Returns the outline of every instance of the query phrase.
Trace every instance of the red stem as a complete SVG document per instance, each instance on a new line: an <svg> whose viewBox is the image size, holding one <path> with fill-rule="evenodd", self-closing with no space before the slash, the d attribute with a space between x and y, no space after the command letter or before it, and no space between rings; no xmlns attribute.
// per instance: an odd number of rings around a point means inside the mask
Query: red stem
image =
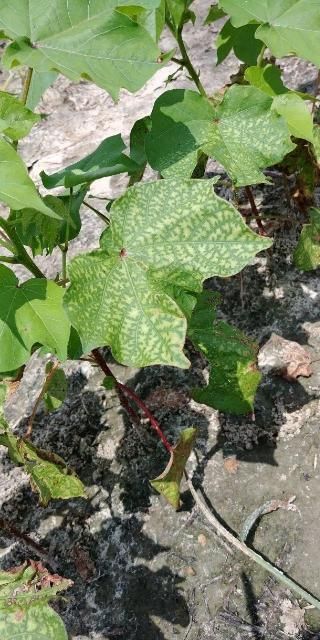
<svg viewBox="0 0 320 640"><path fill-rule="evenodd" d="M98 349L93 349L92 353L95 360L105 374L107 376L111 376L115 382L115 384L121 404L128 414L134 424L140 424L140 418L130 405L126 396L128 396L141 410L149 421L152 427L156 432L158 436L169 453L172 454L172 447L163 432L158 422L144 402L141 399L132 389L118 381L117 379L109 367Z"/></svg>
<svg viewBox="0 0 320 640"><path fill-rule="evenodd" d="M266 230L265 229L254 199L254 197L251 189L250 186L246 186L245 189L251 208L252 212L254 216L258 227L259 233L259 234L263 236L267 236Z"/></svg>

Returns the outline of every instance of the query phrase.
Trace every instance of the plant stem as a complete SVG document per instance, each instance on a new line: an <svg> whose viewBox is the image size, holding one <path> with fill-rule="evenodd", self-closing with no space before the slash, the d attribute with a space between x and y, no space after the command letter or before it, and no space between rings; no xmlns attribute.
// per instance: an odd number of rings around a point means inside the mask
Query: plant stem
<svg viewBox="0 0 320 640"><path fill-rule="evenodd" d="M33 425L37 410L48 388L56 370L60 364L57 360L53 365L51 369L46 376L41 390L36 400L30 417L28 423L26 432L24 437L27 439L31 437L32 433Z"/></svg>
<svg viewBox="0 0 320 640"><path fill-rule="evenodd" d="M8 263L13 264L19 264L19 261L13 256L0 255L0 262Z"/></svg>
<svg viewBox="0 0 320 640"><path fill-rule="evenodd" d="M193 65L189 56L184 42L182 33L183 31L183 26L179 26L176 31L174 27L167 17L166 23L172 34L177 42L181 53L182 59L178 61L176 59L175 61L186 68L191 78L194 82L199 92L202 96L207 97L207 94L200 80L199 75L196 71Z"/></svg>
<svg viewBox="0 0 320 640"><path fill-rule="evenodd" d="M254 197L250 186L246 186L245 189L251 208L253 214L257 224L259 232L259 235L266 236L267 234L265 229L254 199Z"/></svg>
<svg viewBox="0 0 320 640"><path fill-rule="evenodd" d="M13 227L4 218L0 217L0 227L4 230L11 241L13 246L12 251L16 260L16 262L22 265L32 273L35 277L40 278L45 278L45 276L38 267L29 255L26 250L19 237Z"/></svg>
<svg viewBox="0 0 320 640"><path fill-rule="evenodd" d="M115 382L115 386L118 392L120 400L124 408L132 419L132 409L129 404L130 410L129 412L127 398L128 396L139 408L148 419L151 426L155 431L170 455L172 451L172 447L164 434L158 422L146 405L136 393L132 389L118 381L117 379L107 364L101 353L98 349L93 349L92 353L95 360L105 374L107 376L111 376ZM134 411L135 416L134 419L136 422L137 415ZM127 402L123 403L123 398ZM139 417L138 419L140 423Z"/></svg>
<svg viewBox="0 0 320 640"><path fill-rule="evenodd" d="M99 218L103 220L106 224L110 224L110 219L102 213L97 209L84 200L83 202L83 206L84 205L91 210L97 215L99 216Z"/></svg>
<svg viewBox="0 0 320 640"><path fill-rule="evenodd" d="M23 105L26 105L28 97L30 87L33 73L33 68L29 67L27 70L23 85L20 99Z"/></svg>
<svg viewBox="0 0 320 640"><path fill-rule="evenodd" d="M289 577L259 554L253 550L224 527L221 523L207 506L196 490L187 472L185 470L185 476L191 493L198 507L207 520L213 527L217 533L223 537L229 543L263 568L280 582L290 589L299 596L308 602L320 611L320 601Z"/></svg>
<svg viewBox="0 0 320 640"><path fill-rule="evenodd" d="M51 567L56 571L56 566L53 560L50 559L47 551L40 545L26 534L22 532L14 525L9 522L3 518L0 518L0 528L8 535L17 539L21 541L28 547L35 551L40 558L50 563Z"/></svg>
<svg viewBox="0 0 320 640"><path fill-rule="evenodd" d="M266 45L263 45L259 55L258 56L257 61L257 65L258 67L262 67L263 66L264 56L267 46L266 48Z"/></svg>

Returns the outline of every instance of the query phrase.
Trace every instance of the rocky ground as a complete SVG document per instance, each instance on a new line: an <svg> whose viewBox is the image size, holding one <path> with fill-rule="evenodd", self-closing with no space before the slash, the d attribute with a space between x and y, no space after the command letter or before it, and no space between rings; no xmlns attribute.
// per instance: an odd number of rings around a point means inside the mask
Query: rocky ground
<svg viewBox="0 0 320 640"><path fill-rule="evenodd" d="M101 387L102 375L88 363L68 363L69 396L61 409L47 416L41 411L37 416L34 432L34 443L60 454L79 475L87 487L89 499L55 503L40 509L25 475L10 463L4 452L1 459L0 480L1 514L46 547L61 574L74 579L74 586L57 605L73 640L178 640L320 639L320 614L295 597L249 561L224 543L210 528L184 486L182 509L177 514L150 489L149 480L161 471L167 459L159 443L150 433L146 440L139 431L134 431L122 412L116 394ZM290 382L272 372L265 374L258 393L254 417L232 418L191 401L190 390L204 381L206 374L204 361L191 352L192 367L188 372L160 366L134 371L110 362L119 378L128 382L148 403L173 441L184 427L197 425L198 439L189 464L196 486L201 487L213 509L231 529L238 533L248 515L267 500L295 498L296 511L281 510L263 517L251 537L251 544L320 599L319 525L320 513L319 489L320 301L319 272L301 274L292 265L291 258L301 220L280 176L275 178L274 184L254 191L261 210L279 222L274 226L275 240L273 250L245 269L241 276L207 283L222 293L221 315L264 344L273 332L303 345L311 357L312 376ZM172 64L159 72L134 98L124 92L116 105L102 90L84 82L77 86L61 78L45 95L40 110L48 115L20 146L35 180L42 169L51 172L91 151L105 136L120 132L127 136L135 119L149 113L155 98L165 89L165 80L177 67ZM189 50L208 92L220 88L238 67L232 56L217 69L213 44L216 27L196 29L187 27ZM44 362L35 357L8 409L8 419L18 429L23 429L41 384ZM313 86L317 71L310 65L291 59L284 63L286 82L307 89ZM2 535L0 539L1 568L13 566L32 554L23 544ZM85 213L82 237L71 245L73 254L96 246L101 228L96 218ZM95 197L114 197L124 189L127 179L116 177L98 181L94 186ZM196 1L199 23L206 14L210 2ZM192 86L182 73L172 86ZM217 188L227 199L234 196L225 184ZM170 36L164 39L163 48L171 48ZM57 267L55 262L46 271L53 275Z"/></svg>

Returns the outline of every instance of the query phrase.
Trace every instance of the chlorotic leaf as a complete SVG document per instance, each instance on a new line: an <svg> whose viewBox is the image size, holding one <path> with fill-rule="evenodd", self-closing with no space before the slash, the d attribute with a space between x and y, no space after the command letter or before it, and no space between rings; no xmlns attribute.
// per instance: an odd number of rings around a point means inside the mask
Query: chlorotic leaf
<svg viewBox="0 0 320 640"><path fill-rule="evenodd" d="M55 411L61 406L65 399L67 391L68 385L66 376L64 372L61 368L56 368L50 378L49 384L46 387L45 393L43 398L47 412ZM46 375L50 374L54 365L50 361L46 366Z"/></svg>
<svg viewBox="0 0 320 640"><path fill-rule="evenodd" d="M70 331L70 324L62 306L62 302L64 293L63 289L53 282L43 279L31 279L19 286L18 280L14 273L4 265L0 265L0 296L1 300L0 311L0 372L12 370L26 363L34 346L43 345L61 360L66 359L68 342Z"/></svg>
<svg viewBox="0 0 320 640"><path fill-rule="evenodd" d="M11 211L9 219L23 244L30 247L34 256L46 253L47 255L52 253L53 249L59 245L72 240L78 235L81 229L80 207L87 191L87 186L85 186L72 195L71 200L69 195L64 195L57 197L48 195L43 198L44 203L53 211L57 213L57 218L51 218L44 216L35 209L23 209L19 211Z"/></svg>
<svg viewBox="0 0 320 640"><path fill-rule="evenodd" d="M159 493L163 495L166 499L176 510L181 506L180 493L180 486L185 467L192 450L195 440L197 432L196 428L190 427L181 432L178 443L173 447L169 462L163 473L153 480L151 482L152 487Z"/></svg>
<svg viewBox="0 0 320 640"><path fill-rule="evenodd" d="M294 252L294 256L293 257L296 267L304 271L309 271L318 268L320 265L320 210L315 208L310 210L310 223L303 226L297 246Z"/></svg>
<svg viewBox="0 0 320 640"><path fill-rule="evenodd" d="M150 35L131 15L130 7L132 3L102 0L75 2L70 3L66 0L33 0L21 4L21 0L12 0L0 8L0 27L15 41L6 48L3 59L6 66L26 65L33 68L38 72L58 71L76 82L83 77L91 80L109 92L115 100L118 96L121 87L133 92L139 90L145 83L159 68L160 50ZM135 4L137 15L137 7L148 10L158 7L161 1L149 2L138 0Z"/></svg>
<svg viewBox="0 0 320 640"><path fill-rule="evenodd" d="M316 1L304 0L220 0L220 5L230 16L235 27L239 27L250 22L254 22L260 24L256 32L256 37L263 41L275 56L280 58L288 54L294 54L312 62L319 67L320 63L320 50L319 46L320 28L320 3Z"/></svg>
<svg viewBox="0 0 320 640"><path fill-rule="evenodd" d="M45 205L38 193L34 184L30 178L27 170L22 160L12 146L4 139L0 139L0 200L13 209L22 209L28 207L33 208L42 213L50 217L58 217L55 213Z"/></svg>
<svg viewBox="0 0 320 640"><path fill-rule="evenodd" d="M6 432L0 434L0 444L8 449L9 456L15 464L22 465L25 472L29 475L32 488L38 492L41 504L45 506L53 499L70 499L80 497L85 497L85 492L83 484L77 476L70 472L65 463L60 457L50 452L37 448L28 441L16 437L11 431L7 430Z"/></svg>
<svg viewBox="0 0 320 640"><path fill-rule="evenodd" d="M228 412L239 415L247 413L253 410L255 394L260 381L261 375L257 368L257 358L258 346L236 328L215 318L216 299L209 292L204 292L199 298L190 321L188 329L189 337L196 347L202 351L208 360L210 369L209 382L205 388L195 390L193 396L196 401L210 406L221 411Z"/></svg>
<svg viewBox="0 0 320 640"><path fill-rule="evenodd" d="M43 95L48 88L54 83L57 78L59 74L54 71L40 72L34 71L32 76L27 98L26 105L31 110L35 109L39 103Z"/></svg>
<svg viewBox="0 0 320 640"><path fill-rule="evenodd" d="M222 63L232 50L239 60L249 65L254 65L256 62L263 45L262 41L255 38L255 36L257 25L249 24L237 28L233 26L229 19L222 28L216 40L217 56L217 64Z"/></svg>
<svg viewBox="0 0 320 640"><path fill-rule="evenodd" d="M136 163L123 153L125 145L119 133L106 139L99 145L95 151L79 161L53 174L48 175L44 172L40 173L44 186L48 189L63 186L67 188L73 187L80 184L88 183L101 178L125 172L134 173L139 168Z"/></svg>
<svg viewBox="0 0 320 640"><path fill-rule="evenodd" d="M38 640L42 638L49 640L67 640L68 636L63 622L59 615L47 604L56 598L58 593L67 589L73 585L72 581L61 577L56 574L51 575L45 567L39 562L31 561L11 570L0 572L0 632L1 640L15 640L19 638L29 640Z"/></svg>
<svg viewBox="0 0 320 640"><path fill-rule="evenodd" d="M181 180L172 179L138 184L131 188L111 206L111 225L101 237L100 250L76 257L69 265L70 286L65 295L65 305L72 324L80 335L84 353L103 345L110 345L114 356L121 363L142 366L159 363L185 367L189 364L182 351L186 333L186 317L168 291L168 284L190 291L200 291L202 280L213 275L228 276L239 271L260 251L270 246L270 239L258 236L251 231L231 204L215 195L210 181L185 179Z"/></svg>
<svg viewBox="0 0 320 640"><path fill-rule="evenodd" d="M4 91L0 91L0 131L13 140L17 140L27 135L36 122L40 121L40 116L34 113L23 105L19 99Z"/></svg>
<svg viewBox="0 0 320 640"><path fill-rule="evenodd" d="M268 181L261 170L282 160L284 156L294 148L286 121L272 109L273 99L254 87L246 86L232 86L225 94L221 104L216 107L205 98L195 92L181 89L165 92L156 100L152 113L152 129L146 140L146 151L149 162L153 168L159 170L166 178L173 175L182 176L190 176L196 164L199 150L219 161L225 168L236 185L240 186Z"/></svg>

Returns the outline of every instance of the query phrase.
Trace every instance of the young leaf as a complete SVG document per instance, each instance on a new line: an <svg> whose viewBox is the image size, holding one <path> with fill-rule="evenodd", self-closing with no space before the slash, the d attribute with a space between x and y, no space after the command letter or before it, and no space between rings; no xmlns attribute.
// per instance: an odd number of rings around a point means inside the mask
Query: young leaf
<svg viewBox="0 0 320 640"><path fill-rule="evenodd" d="M13 140L17 140L27 135L30 131L35 123L40 120L40 115L35 114L23 105L19 99L4 91L0 91L0 131Z"/></svg>
<svg viewBox="0 0 320 640"><path fill-rule="evenodd" d="M48 175L44 172L41 173L42 182L47 189L51 189L59 186L63 186L67 188L73 187L80 184L89 183L100 178L121 173L133 173L139 169L139 166L122 152L126 147L119 133L106 139L98 146L96 150L81 160L53 174Z"/></svg>
<svg viewBox="0 0 320 640"><path fill-rule="evenodd" d="M50 500L55 499L70 499L78 497L85 497L85 492L83 484L77 476L70 472L65 463L59 456L36 447L29 442L14 436L11 431L7 430L0 434L0 444L8 448L8 452L13 462L24 467L24 471L29 475L32 488L38 492L40 501L43 506L47 506Z"/></svg>
<svg viewBox="0 0 320 640"><path fill-rule="evenodd" d="M139 90L145 83L159 68L158 60L161 52L147 31L117 7L124 4L129 9L131 3L124 2L96 0L95 2L73 2L71 6L66 0L40 0L21 4L21 0L12 0L0 8L0 26L14 41L5 51L3 61L7 66L26 65L40 72L57 71L78 82L82 76L91 80L109 92L113 98L117 99L121 87L133 92ZM134 5L149 9L158 6L161 2L147 2L139 0Z"/></svg>
<svg viewBox="0 0 320 640"><path fill-rule="evenodd" d="M173 447L169 462L163 473L153 480L150 483L155 490L164 496L169 503L177 510L181 505L180 494L180 486L184 470L188 459L191 453L193 447L197 432L195 428L191 427L184 430L181 433L177 444Z"/></svg>
<svg viewBox="0 0 320 640"><path fill-rule="evenodd" d="M216 107L210 102L195 92L181 89L165 92L156 100L152 113L152 129L146 140L146 151L149 162L153 168L159 170L165 177L174 175L190 176L196 164L199 150L219 161L225 168L237 186L259 183L268 181L261 170L282 160L284 156L294 148L286 121L272 109L272 98L253 87L247 86L233 86L225 94L221 104Z"/></svg>
<svg viewBox="0 0 320 640"><path fill-rule="evenodd" d="M67 379L63 369L59 368L54 370L48 386L47 385L46 390L43 398L47 411L49 412L57 410L62 404L64 401L66 396L68 385ZM54 364L50 361L46 366L46 374L50 373Z"/></svg>
<svg viewBox="0 0 320 640"><path fill-rule="evenodd" d="M281 76L281 69L273 64L267 64L264 66L251 66L246 69L244 76L248 83L271 96L279 95L290 91L283 83Z"/></svg>
<svg viewBox="0 0 320 640"><path fill-rule="evenodd" d="M29 640L38 640L42 638L49 640L67 640L68 636L63 621L59 616L48 604L51 600L56 599L57 594L72 586L72 581L61 577L56 574L50 575L47 569L39 562L30 561L9 571L0 571L0 630L1 640L15 640L19 638Z"/></svg>
<svg viewBox="0 0 320 640"><path fill-rule="evenodd" d="M34 71L32 76L27 98L26 105L29 109L33 110L39 103L43 95L48 88L54 83L57 78L59 74L55 71L40 72Z"/></svg>
<svg viewBox="0 0 320 640"><path fill-rule="evenodd" d="M22 209L28 207L33 208L47 216L57 218L57 215L45 205L38 193L34 184L30 178L23 162L13 147L4 139L0 139L0 154L1 158L0 167L0 199L12 209Z"/></svg>
<svg viewBox="0 0 320 640"><path fill-rule="evenodd" d="M214 194L210 181L172 179L134 185L114 203L111 210L111 226L101 237L100 250L76 257L69 265L70 286L65 295L65 304L72 324L80 335L84 352L103 345L110 345L114 356L119 362L140 366L159 363L185 367L189 364L182 351L186 332L186 319L178 305L168 292L169 284L199 292L203 279L214 275L227 276L240 271L256 253L270 246L270 239L259 237L250 230L233 206Z"/></svg>
<svg viewBox="0 0 320 640"><path fill-rule="evenodd" d="M313 118L304 100L299 96L293 93L289 92L274 97L272 107L274 110L286 120L290 132L293 136L313 142Z"/></svg>
<svg viewBox="0 0 320 640"><path fill-rule="evenodd" d="M53 211L57 213L57 219L45 217L34 209L23 209L19 211L11 211L9 219L23 244L30 247L34 256L44 254L42 253L51 254L54 248L60 244L73 240L79 234L81 227L80 208L88 188L85 186L72 196L71 201L69 195L64 195L57 197L48 195L43 198L44 203Z"/></svg>
<svg viewBox="0 0 320 640"><path fill-rule="evenodd" d="M205 291L199 298L188 327L188 335L195 346L201 350L209 361L210 369L209 384L204 388L195 390L193 396L196 401L210 406L221 411L228 412L239 415L252 411L256 391L260 381L261 375L256 366L258 347L245 334L225 322L216 320L215 313L216 299L209 293Z"/></svg>
<svg viewBox="0 0 320 640"><path fill-rule="evenodd" d="M295 54L320 66L320 50L319 46L320 28L320 3L316 1L301 0L220 0L220 5L230 16L235 27L239 27L253 21L260 24L256 32L256 37L263 41L275 56L280 58L288 54Z"/></svg>
<svg viewBox="0 0 320 640"><path fill-rule="evenodd" d="M194 21L195 17L194 13L188 9L191 4L193 0L166 0L166 8L171 20L172 24L176 31L181 25L190 20Z"/></svg>
<svg viewBox="0 0 320 640"><path fill-rule="evenodd" d="M310 211L310 223L303 226L299 240L293 256L294 262L297 268L301 269L303 271L309 271L315 269L320 266L320 210L313 207Z"/></svg>
<svg viewBox="0 0 320 640"><path fill-rule="evenodd" d="M19 286L18 280L14 273L4 265L0 265L0 371L9 371L26 363L33 347L39 344L44 346L61 360L66 359L68 342L70 331L70 324L62 306L64 290L53 282L43 279L31 279Z"/></svg>
<svg viewBox="0 0 320 640"><path fill-rule="evenodd" d="M233 26L229 19L222 28L216 40L217 56L217 64L222 63L232 50L233 50L238 59L247 64L252 65L256 64L258 57L263 45L262 41L255 38L255 33L258 25L248 24L237 28Z"/></svg>

